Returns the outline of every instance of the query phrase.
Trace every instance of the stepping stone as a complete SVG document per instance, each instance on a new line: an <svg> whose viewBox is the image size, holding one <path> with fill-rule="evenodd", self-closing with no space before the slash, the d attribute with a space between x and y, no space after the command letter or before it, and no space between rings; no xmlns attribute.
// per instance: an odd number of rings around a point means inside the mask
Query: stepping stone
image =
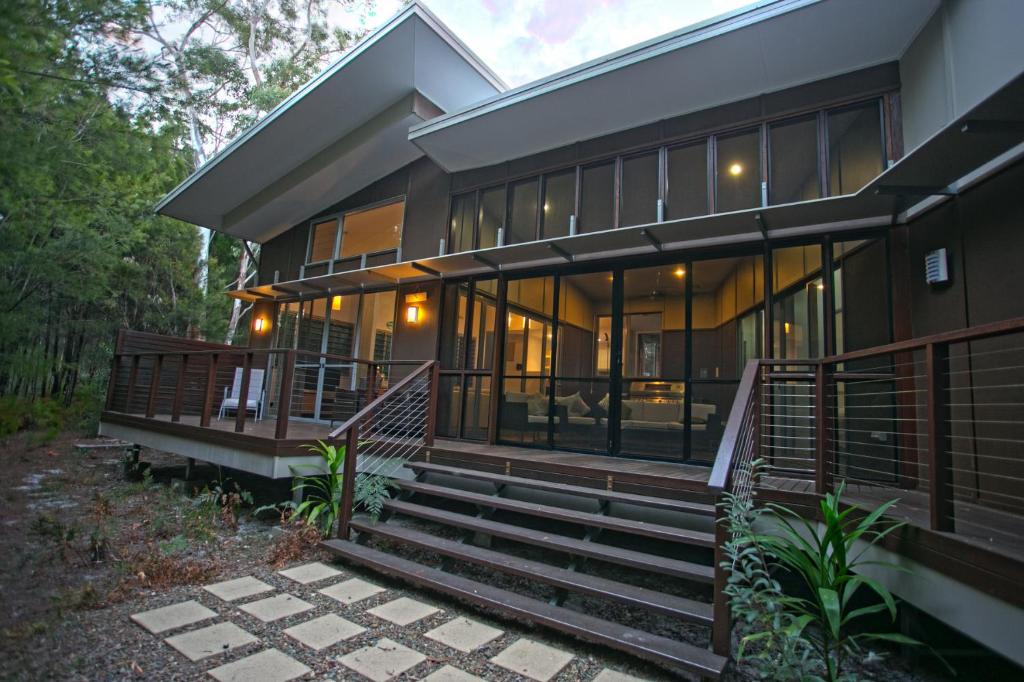
<svg viewBox="0 0 1024 682"><path fill-rule="evenodd" d="M647 680L606 668L603 670L594 678L593 682L647 682Z"/></svg>
<svg viewBox="0 0 1024 682"><path fill-rule="evenodd" d="M340 602L349 605L368 598L386 590L384 588L357 578L354 578L320 590L319 592Z"/></svg>
<svg viewBox="0 0 1024 682"><path fill-rule="evenodd" d="M252 643L259 642L258 638L254 636L232 623L221 623L196 630L191 631L167 638L164 641L192 661L196 661Z"/></svg>
<svg viewBox="0 0 1024 682"><path fill-rule="evenodd" d="M286 629L282 632L312 649L319 651L335 644L341 641L349 639L365 631L366 629L334 614L328 614Z"/></svg>
<svg viewBox="0 0 1024 682"><path fill-rule="evenodd" d="M279 571L279 574L303 585L335 577L341 575L341 571L335 569L320 562L315 562L294 567L286 570Z"/></svg>
<svg viewBox="0 0 1024 682"><path fill-rule="evenodd" d="M574 659L574 655L569 653L523 637L490 660L497 665L540 682L546 682L557 674Z"/></svg>
<svg viewBox="0 0 1024 682"><path fill-rule="evenodd" d="M472 675L450 665L445 666L424 678L420 682L487 682L482 678Z"/></svg>
<svg viewBox="0 0 1024 682"><path fill-rule="evenodd" d="M280 594L252 602L247 603L239 607L240 609L264 622L271 622L313 609L314 605L289 594Z"/></svg>
<svg viewBox="0 0 1024 682"><path fill-rule="evenodd" d="M205 586L205 590L225 601L233 601L274 590L273 587L251 576L245 577Z"/></svg>
<svg viewBox="0 0 1024 682"><path fill-rule="evenodd" d="M338 661L348 668L376 682L383 682L397 676L414 667L425 660L426 656L412 649L386 638L382 638L375 645L362 648L339 658Z"/></svg>
<svg viewBox="0 0 1024 682"><path fill-rule="evenodd" d="M184 602L131 615L131 619L150 632L155 634L189 625L214 617L218 614L194 600Z"/></svg>
<svg viewBox="0 0 1024 682"><path fill-rule="evenodd" d="M425 633L426 637L446 645L464 653L470 653L502 635L503 631L464 617L459 617Z"/></svg>
<svg viewBox="0 0 1024 682"><path fill-rule="evenodd" d="M367 613L401 626L406 626L440 611L439 609L424 603L405 597L403 597L368 610Z"/></svg>
<svg viewBox="0 0 1024 682"><path fill-rule="evenodd" d="M302 676L310 672L310 668L276 649L269 649L258 653L218 667L209 671L210 676L221 682L285 682Z"/></svg>

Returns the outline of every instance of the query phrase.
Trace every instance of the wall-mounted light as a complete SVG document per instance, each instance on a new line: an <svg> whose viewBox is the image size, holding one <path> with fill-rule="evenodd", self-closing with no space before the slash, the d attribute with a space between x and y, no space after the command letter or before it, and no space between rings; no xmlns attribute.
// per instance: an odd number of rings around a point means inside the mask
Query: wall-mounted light
<svg viewBox="0 0 1024 682"><path fill-rule="evenodd" d="M253 328L254 332L259 333L263 333L268 330L269 326L268 321L266 317L261 315L255 318L253 324Z"/></svg>
<svg viewBox="0 0 1024 682"><path fill-rule="evenodd" d="M342 297L340 296L333 296L331 300L331 307L332 311L341 311Z"/></svg>
<svg viewBox="0 0 1024 682"><path fill-rule="evenodd" d="M729 173L733 176L737 176L741 175L744 170L742 164L738 163L734 163L729 166Z"/></svg>
<svg viewBox="0 0 1024 682"><path fill-rule="evenodd" d="M419 321L419 314L420 308L416 305L408 305L406 309L406 322L410 324L417 324Z"/></svg>
<svg viewBox="0 0 1024 682"><path fill-rule="evenodd" d="M685 274L685 269L681 266L679 266L675 269L673 274L677 277L682 278Z"/></svg>
<svg viewBox="0 0 1024 682"><path fill-rule="evenodd" d="M407 324L415 325L421 323L421 304L427 301L428 296L426 292L416 292L405 295L406 310L405 313L405 320Z"/></svg>

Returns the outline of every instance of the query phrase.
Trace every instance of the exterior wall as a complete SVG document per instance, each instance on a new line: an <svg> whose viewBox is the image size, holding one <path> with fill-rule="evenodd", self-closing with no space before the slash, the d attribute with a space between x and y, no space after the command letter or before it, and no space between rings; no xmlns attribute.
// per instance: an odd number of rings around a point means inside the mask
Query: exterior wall
<svg viewBox="0 0 1024 682"><path fill-rule="evenodd" d="M1019 28L1024 22L1024 4L1016 0L945 0L937 12L909 46L899 64L900 78L903 84L902 100L905 145L908 151L925 140L943 125L964 113L1018 74L1024 61L1024 42L1019 39Z"/></svg>

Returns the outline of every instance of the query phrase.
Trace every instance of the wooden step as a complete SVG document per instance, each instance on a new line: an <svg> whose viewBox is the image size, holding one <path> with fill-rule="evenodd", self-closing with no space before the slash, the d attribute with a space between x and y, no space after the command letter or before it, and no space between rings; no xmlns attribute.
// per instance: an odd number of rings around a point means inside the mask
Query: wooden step
<svg viewBox="0 0 1024 682"><path fill-rule="evenodd" d="M619 518L558 507L498 497L493 495L480 494L449 487L407 480L395 480L396 485L407 491L474 504L482 507L499 509L566 522L649 537L679 543L710 548L714 548L714 534L696 531L658 524Z"/></svg>
<svg viewBox="0 0 1024 682"><path fill-rule="evenodd" d="M480 547L458 542L394 524L370 522L364 518L356 518L351 525L353 529L401 544L410 545L445 556L487 567L505 573L539 581L568 591L605 598L661 614L704 625L711 625L713 618L711 604L684 598L558 567L544 563L516 557Z"/></svg>
<svg viewBox="0 0 1024 682"><path fill-rule="evenodd" d="M713 583L714 575L713 567L659 556L520 527L397 500L390 500L384 504L387 510L419 518L574 555L581 556L702 583Z"/></svg>
<svg viewBox="0 0 1024 682"><path fill-rule="evenodd" d="M392 577L451 596L478 606L489 607L504 615L543 625L586 641L628 653L671 669L716 678L721 674L728 660L705 649L628 627L457 576L345 540L330 540L323 543L326 548L338 556Z"/></svg>
<svg viewBox="0 0 1024 682"><path fill-rule="evenodd" d="M406 466L416 471L456 476L476 480L487 481L499 485L509 485L557 493L586 497L602 501L617 502L652 508L714 517L716 513L714 505L695 502L627 493L528 478L509 476L482 471L418 461L409 461Z"/></svg>

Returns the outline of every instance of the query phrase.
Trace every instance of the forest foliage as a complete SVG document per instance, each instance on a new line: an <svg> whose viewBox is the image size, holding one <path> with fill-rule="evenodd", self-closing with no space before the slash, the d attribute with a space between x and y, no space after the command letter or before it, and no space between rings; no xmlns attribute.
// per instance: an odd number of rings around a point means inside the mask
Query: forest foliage
<svg viewBox="0 0 1024 682"><path fill-rule="evenodd" d="M323 0L294 5L284 0L272 6L269 0L6 0L0 4L0 398L6 400L51 400L63 405L103 393L116 331L123 328L220 340L239 315L223 292L241 278L238 267L243 248L235 240L216 234L207 247L197 227L154 214L157 201L197 167L195 120L189 120L189 107L206 106L198 120L199 143L212 150L270 108L318 70L324 57L343 48L353 36L325 30ZM146 50L146 35L157 29L157 15L172 25L197 20L197 37L205 25L216 39L192 41L177 63L160 45ZM283 56L265 51L288 35ZM236 32L229 45L216 42L227 26ZM197 276L197 268L209 266L208 283ZM189 89L189 83L202 81L204 88ZM242 55L230 50L245 44Z"/></svg>

